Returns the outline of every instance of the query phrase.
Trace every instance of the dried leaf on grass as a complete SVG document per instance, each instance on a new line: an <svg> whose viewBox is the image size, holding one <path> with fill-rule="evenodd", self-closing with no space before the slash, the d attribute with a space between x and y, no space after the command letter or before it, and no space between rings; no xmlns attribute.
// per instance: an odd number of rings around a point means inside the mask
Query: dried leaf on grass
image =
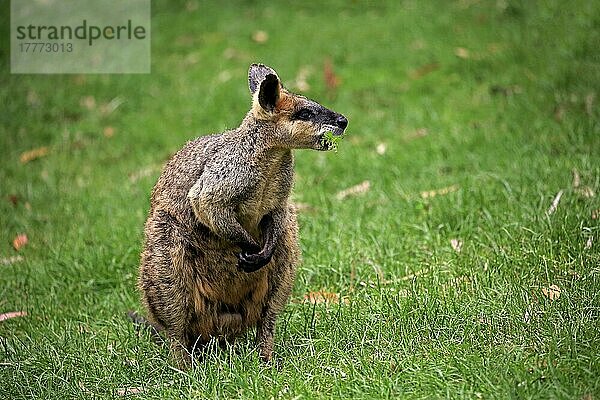
<svg viewBox="0 0 600 400"><path fill-rule="evenodd" d="M600 209L596 209L591 212L591 217L594 221L595 220L600 218Z"/></svg>
<svg viewBox="0 0 600 400"><path fill-rule="evenodd" d="M173 379L167 382L162 384L151 385L145 387L139 386L127 387L123 387L116 389L115 394L118 396L123 396L134 395L144 393L148 391L152 391L159 388L164 387L172 386L174 383ZM137 361L127 360L124 362L131 364L137 364ZM84 389L85 392L91 393L91 391ZM173 369L180 372L178 369L172 368ZM84 388L82 383L80 387Z"/></svg>
<svg viewBox="0 0 600 400"><path fill-rule="evenodd" d="M376 153L380 155L382 155L386 153L387 149L387 147L385 143L379 143L376 148Z"/></svg>
<svg viewBox="0 0 600 400"><path fill-rule="evenodd" d="M573 178L572 182L572 186L575 192L584 198L591 198L595 196L595 192L591 187L587 186L581 186L581 179L578 170L574 168L572 171Z"/></svg>
<svg viewBox="0 0 600 400"><path fill-rule="evenodd" d="M257 30L252 33L252 39L254 42L262 44L268 41L269 37L268 33L265 31L261 30Z"/></svg>
<svg viewBox="0 0 600 400"><path fill-rule="evenodd" d="M12 244L14 249L18 251L28 243L28 238L26 234L18 234L13 240Z"/></svg>
<svg viewBox="0 0 600 400"><path fill-rule="evenodd" d="M578 188L580 185L580 176L577 169L573 169L572 172L573 176L572 187L574 188Z"/></svg>
<svg viewBox="0 0 600 400"><path fill-rule="evenodd" d="M334 293L320 290L322 291L315 291L304 294L303 301L304 303L315 304L322 304L326 303L331 304L340 304L340 297L338 293ZM347 303L347 300L342 300L346 303Z"/></svg>
<svg viewBox="0 0 600 400"><path fill-rule="evenodd" d="M591 198L595 197L595 193L593 189L591 187L587 186L583 186L583 187L576 188L575 191L577 194L584 198Z"/></svg>
<svg viewBox="0 0 600 400"><path fill-rule="evenodd" d="M112 126L108 126L103 129L103 134L106 138L110 138L114 136L115 130Z"/></svg>
<svg viewBox="0 0 600 400"><path fill-rule="evenodd" d="M20 162L23 164L27 163L36 159L46 156L49 152L49 148L45 146L23 152L20 156Z"/></svg>
<svg viewBox="0 0 600 400"><path fill-rule="evenodd" d="M358 184L348 188L341 191L336 194L336 199L342 200L348 197L366 193L370 190L370 181L366 180Z"/></svg>
<svg viewBox="0 0 600 400"><path fill-rule="evenodd" d="M16 256L13 256L0 259L0 265L11 265L22 261L25 259L21 256L20 255Z"/></svg>
<svg viewBox="0 0 600 400"><path fill-rule="evenodd" d="M438 62L430 62L432 63L425 64L414 69L409 72L409 77L414 80L418 79L430 73L439 69L440 65Z"/></svg>
<svg viewBox="0 0 600 400"><path fill-rule="evenodd" d="M19 202L19 196L14 194L10 194L8 197L8 199L13 206L17 206Z"/></svg>
<svg viewBox="0 0 600 400"><path fill-rule="evenodd" d="M92 96L85 96L80 99L80 106L88 110L93 110L96 106L96 101L94 97Z"/></svg>
<svg viewBox="0 0 600 400"><path fill-rule="evenodd" d="M457 57L464 59L466 59L470 58L470 53L468 49L461 47L456 47L454 53Z"/></svg>
<svg viewBox="0 0 600 400"><path fill-rule="evenodd" d="M450 242L452 247L455 252L460 253L462 249L463 245L463 244L462 240L454 238L450 240Z"/></svg>
<svg viewBox="0 0 600 400"><path fill-rule="evenodd" d="M16 311L12 312L9 312L0 314L0 322L10 319L18 317L22 317L27 316L27 312L23 311Z"/></svg>
<svg viewBox="0 0 600 400"><path fill-rule="evenodd" d="M138 394L142 393L146 390L142 387L129 387L125 388L120 388L116 390L116 395L119 396L124 396Z"/></svg>
<svg viewBox="0 0 600 400"><path fill-rule="evenodd" d="M335 74L333 64L330 58L327 58L324 63L323 72L323 76L326 88L331 92L335 91L341 82L340 78Z"/></svg>
<svg viewBox="0 0 600 400"><path fill-rule="evenodd" d="M412 132L407 135L406 137L408 140L412 140L424 137L428 135L428 133L429 133L427 128L419 128Z"/></svg>
<svg viewBox="0 0 600 400"><path fill-rule="evenodd" d="M421 197L425 199L435 197L441 195L445 195L449 193L457 191L459 188L459 186L455 184L450 186L439 189L434 190L424 191L420 193Z"/></svg>
<svg viewBox="0 0 600 400"><path fill-rule="evenodd" d="M551 285L547 288L542 288L542 291L543 295L552 301L558 300L560 296L561 292L561 290L558 286L553 284L554 285Z"/></svg>
<svg viewBox="0 0 600 400"><path fill-rule="evenodd" d="M560 190L556 195L551 204L548 210L547 209L547 214L550 215L554 213L557 209L559 203L563 193L563 190Z"/></svg>

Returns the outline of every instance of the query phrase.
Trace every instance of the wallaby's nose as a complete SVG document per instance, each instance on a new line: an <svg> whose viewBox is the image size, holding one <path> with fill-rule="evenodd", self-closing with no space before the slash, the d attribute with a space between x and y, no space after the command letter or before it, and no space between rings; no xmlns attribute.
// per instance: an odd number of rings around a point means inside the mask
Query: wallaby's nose
<svg viewBox="0 0 600 400"><path fill-rule="evenodd" d="M342 129L344 129L347 127L348 123L348 122L347 118L340 114L336 119L335 124Z"/></svg>

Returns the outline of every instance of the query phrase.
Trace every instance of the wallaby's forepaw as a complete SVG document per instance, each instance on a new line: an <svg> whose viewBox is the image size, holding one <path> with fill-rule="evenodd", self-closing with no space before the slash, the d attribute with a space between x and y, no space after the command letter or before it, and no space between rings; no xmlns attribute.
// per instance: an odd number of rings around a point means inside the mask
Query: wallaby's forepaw
<svg viewBox="0 0 600 400"><path fill-rule="evenodd" d="M269 263L271 259L272 254L264 254L262 251L258 253L252 254L245 252L241 252L238 256L238 268L248 273L257 271L258 270Z"/></svg>

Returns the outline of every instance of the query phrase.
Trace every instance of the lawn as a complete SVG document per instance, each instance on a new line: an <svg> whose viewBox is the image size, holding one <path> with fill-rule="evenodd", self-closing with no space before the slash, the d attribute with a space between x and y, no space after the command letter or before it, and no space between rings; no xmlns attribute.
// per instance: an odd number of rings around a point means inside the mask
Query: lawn
<svg viewBox="0 0 600 400"><path fill-rule="evenodd" d="M0 313L24 312L28 314L0 321L0 398L288 398L529 398L600 399L600 1L518 1L262 2L161 1L152 3L152 73L139 75L13 75L9 66L9 1L2 0L0 59ZM337 153L296 151L296 178L293 199L299 206L303 257L290 303L280 317L275 340L276 363L261 365L250 335L226 350L210 349L204 361L188 372L175 369L166 350L135 330L125 317L127 309L141 310L136 283L143 228L151 189L165 160L191 138L237 126L250 106L246 70L253 61L274 66L286 86L346 115L351 123ZM23 233L29 242L15 251L12 241Z"/></svg>

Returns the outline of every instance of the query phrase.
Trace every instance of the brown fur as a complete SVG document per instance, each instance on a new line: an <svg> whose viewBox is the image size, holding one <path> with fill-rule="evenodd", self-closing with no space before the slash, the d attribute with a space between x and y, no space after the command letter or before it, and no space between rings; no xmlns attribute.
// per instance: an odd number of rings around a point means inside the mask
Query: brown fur
<svg viewBox="0 0 600 400"><path fill-rule="evenodd" d="M293 158L291 150L295 148L323 148L318 138L323 127L335 123L326 119L322 122L294 121L291 116L297 108L307 104L328 111L327 118L344 118L305 98L290 93L277 81L278 87L269 89L265 77L276 73L266 66L253 64L249 73L250 89L254 91L252 108L238 128L221 134L201 137L189 142L167 163L152 192L151 205L144 232L145 240L141 258L139 286L151 323L167 332L172 348L184 365L189 365L191 351L215 338L221 342L230 341L256 325L256 338L261 358L266 361L271 358L276 317L285 306L293 286L296 265L299 261L298 229L294 207L288 202L293 180ZM240 269L243 252L257 257L269 253L266 264L252 273ZM274 246L269 249L269 236ZM271 220L271 225L262 223Z"/></svg>

